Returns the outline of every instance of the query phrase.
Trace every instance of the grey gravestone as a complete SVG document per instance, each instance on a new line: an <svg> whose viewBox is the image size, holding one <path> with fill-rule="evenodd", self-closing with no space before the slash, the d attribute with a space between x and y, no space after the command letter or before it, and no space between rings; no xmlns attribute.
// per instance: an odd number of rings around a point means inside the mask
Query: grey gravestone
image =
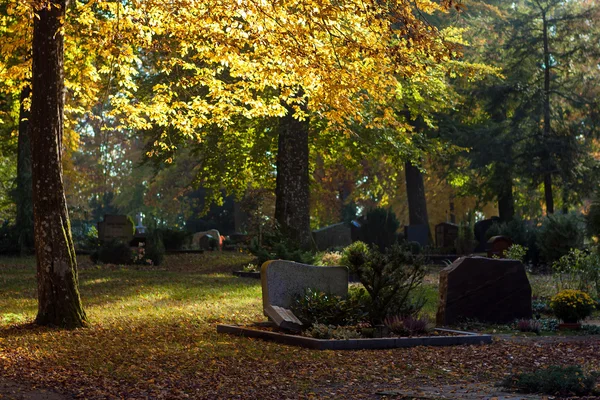
<svg viewBox="0 0 600 400"><path fill-rule="evenodd" d="M337 223L312 232L312 235L318 250L322 251L336 247L346 247L352 243L351 230L350 226L345 223Z"/></svg>
<svg viewBox="0 0 600 400"><path fill-rule="evenodd" d="M98 222L98 236L101 241L119 240L128 243L133 239L134 233L134 226L131 220L125 215L104 215L104 221Z"/></svg>
<svg viewBox="0 0 600 400"><path fill-rule="evenodd" d="M506 259L494 259L476 256L474 257L461 257L451 265L440 272L439 297L439 304L436 321L439 326L448 325L468 318L486 322L499 323L505 323L521 318L532 318L531 289L523 264L519 261Z"/></svg>
<svg viewBox="0 0 600 400"><path fill-rule="evenodd" d="M425 246L429 245L429 226L425 224L418 225L410 225L404 227L405 235L405 240L411 242L418 242L421 246Z"/></svg>
<svg viewBox="0 0 600 400"><path fill-rule="evenodd" d="M308 288L328 293L337 296L346 297L348 292L348 269L344 267L320 267L282 260L266 261L261 268L263 310L265 314L276 322L280 326L287 329L298 330L302 324L289 310L295 298L304 295Z"/></svg>

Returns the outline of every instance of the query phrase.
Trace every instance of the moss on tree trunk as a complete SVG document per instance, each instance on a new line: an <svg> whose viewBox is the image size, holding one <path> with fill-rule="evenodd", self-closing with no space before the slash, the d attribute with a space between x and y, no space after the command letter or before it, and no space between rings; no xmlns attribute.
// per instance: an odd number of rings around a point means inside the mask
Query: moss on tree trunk
<svg viewBox="0 0 600 400"><path fill-rule="evenodd" d="M64 53L63 36L61 30L65 15L66 0L52 0L47 8L38 10L34 22L32 53L33 58L32 75L32 101L30 126L32 153L33 200L35 243L37 260L38 306L37 324L73 328L84 326L86 322L86 316L81 304L78 288L77 265L63 185L61 157L63 128L64 93L64 70L63 63Z"/></svg>

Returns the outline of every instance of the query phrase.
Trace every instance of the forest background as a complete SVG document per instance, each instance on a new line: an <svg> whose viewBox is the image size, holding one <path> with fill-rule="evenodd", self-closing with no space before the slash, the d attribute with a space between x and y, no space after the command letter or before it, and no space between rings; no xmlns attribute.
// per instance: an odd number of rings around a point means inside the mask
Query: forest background
<svg viewBox="0 0 600 400"><path fill-rule="evenodd" d="M311 113L308 124L310 195L310 227L314 229L352 218L375 206L393 209L403 225L463 220L495 215L507 221L515 217L536 221L551 212L581 210L597 188L598 85L600 52L597 8L592 0L476 1L464 1L447 13L430 5L424 24L444 38L444 56L441 49L417 71L404 71L402 99L360 120L374 104L343 103L350 85L331 86L338 96L332 100L316 89L309 105L300 103L287 114ZM147 1L145 7L134 8L135 2L71 1L65 33L66 122L62 150L65 189L74 236L85 236L105 214L143 214L147 225L194 230L220 227L227 233L251 227L233 223L234 209L270 221L275 215L278 143L281 130L278 106L265 102L253 116L232 101L230 108L201 103L211 109L203 115L188 106L206 94L191 82L199 77L192 49L196 36L159 13ZM31 177L27 132L31 70L31 9L26 3L0 2L0 181L0 218L5 238L16 224L20 243L32 247L30 194L24 193ZM214 70L229 91L223 98L240 96L230 60L214 59L202 71ZM312 64L298 65L293 79L306 79L305 90L309 90L316 74L327 75L326 57L307 58ZM353 82L374 93L390 82ZM274 59L285 59L285 43L279 42L273 53ZM221 24L206 15L194 15L202 24ZM211 121L200 130L190 127L210 114ZM143 20L153 20L152 33L141 22L143 13L151 13ZM235 24L227 31L235 38ZM286 47L297 51L299 43Z"/></svg>

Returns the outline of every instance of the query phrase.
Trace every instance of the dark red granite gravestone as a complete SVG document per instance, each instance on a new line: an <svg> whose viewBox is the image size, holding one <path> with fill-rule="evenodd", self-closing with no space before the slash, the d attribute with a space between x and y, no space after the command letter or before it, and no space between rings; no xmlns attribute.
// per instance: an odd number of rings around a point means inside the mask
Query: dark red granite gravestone
<svg viewBox="0 0 600 400"><path fill-rule="evenodd" d="M531 288L523 265L520 261L505 259L494 259L482 257L461 257L451 265L440 272L439 303L436 321L438 326L448 325L468 318L486 322L501 323L509 322L519 318L532 318L531 295Z"/></svg>

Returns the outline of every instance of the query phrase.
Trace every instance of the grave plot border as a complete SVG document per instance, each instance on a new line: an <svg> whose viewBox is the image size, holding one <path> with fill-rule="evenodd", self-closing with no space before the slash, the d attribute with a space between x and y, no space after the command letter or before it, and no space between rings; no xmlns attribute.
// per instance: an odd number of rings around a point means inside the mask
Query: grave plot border
<svg viewBox="0 0 600 400"><path fill-rule="evenodd" d="M318 339L249 328L244 326L217 324L217 333L221 333L245 337L254 338L295 346L319 350L350 350L402 348L420 346L443 346L488 344L492 342L492 336L488 334L481 334L470 332L439 328L434 329L437 331L457 334L457 336L438 336L416 337L390 338L366 338L339 340L340 339Z"/></svg>

